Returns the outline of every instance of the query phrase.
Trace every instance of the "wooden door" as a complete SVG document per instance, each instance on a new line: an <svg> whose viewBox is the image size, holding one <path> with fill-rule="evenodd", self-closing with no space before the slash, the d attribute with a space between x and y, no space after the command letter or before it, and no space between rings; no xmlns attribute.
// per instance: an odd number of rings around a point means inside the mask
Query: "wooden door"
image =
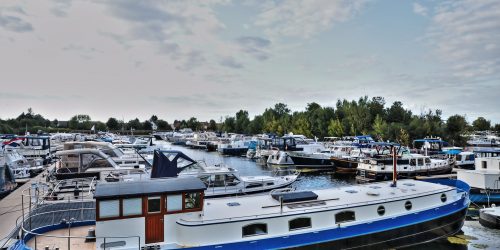
<svg viewBox="0 0 500 250"><path fill-rule="evenodd" d="M164 217L163 210L164 204L163 199L159 196L154 196L152 197L148 197L146 201L146 217L145 222L146 230L145 228L146 236L146 244L158 242L164 242Z"/></svg>

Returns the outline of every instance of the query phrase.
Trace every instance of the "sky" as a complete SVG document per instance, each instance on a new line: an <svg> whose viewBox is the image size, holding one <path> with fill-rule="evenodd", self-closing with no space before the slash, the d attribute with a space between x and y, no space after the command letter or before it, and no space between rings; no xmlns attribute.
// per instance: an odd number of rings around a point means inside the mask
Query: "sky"
<svg viewBox="0 0 500 250"><path fill-rule="evenodd" d="M166 1L106 0L1 0L0 5L0 119L15 117L30 108L50 119L65 120L76 114L89 114L93 120L105 120L109 117L128 120L138 117L142 121L154 114L168 121L196 117L200 120L216 119L228 115L233 115L240 109L248 110L252 117L279 102L286 103L294 111L304 110L307 103L314 102L333 107L338 99L357 99L363 96L384 96L388 105L398 100L417 115L430 109L442 109L444 118L456 114L465 115L470 122L481 115L495 123L500 123L500 1L493 0L411 1L387 0L292 0L285 1L235 0Z"/></svg>

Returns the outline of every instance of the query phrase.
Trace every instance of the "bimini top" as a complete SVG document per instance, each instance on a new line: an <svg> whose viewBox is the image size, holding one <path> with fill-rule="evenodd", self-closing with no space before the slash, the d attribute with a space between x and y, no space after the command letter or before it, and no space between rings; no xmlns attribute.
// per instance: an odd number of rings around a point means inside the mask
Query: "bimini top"
<svg viewBox="0 0 500 250"><path fill-rule="evenodd" d="M173 193L189 192L202 191L206 189L205 184L200 179L193 177L194 178L189 177L185 178L157 179L152 179L144 181L117 182L103 183L97 183L95 191L94 198L98 199L107 198L112 198L134 196L140 196L144 194L152 195L156 194Z"/></svg>

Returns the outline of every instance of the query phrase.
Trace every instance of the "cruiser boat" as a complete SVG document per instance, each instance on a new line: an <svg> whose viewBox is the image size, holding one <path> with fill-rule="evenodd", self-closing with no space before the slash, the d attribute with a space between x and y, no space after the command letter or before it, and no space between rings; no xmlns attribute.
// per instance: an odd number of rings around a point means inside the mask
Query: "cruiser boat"
<svg viewBox="0 0 500 250"><path fill-rule="evenodd" d="M414 153L416 153L426 155L430 155L441 154L444 147L448 147L448 142L444 141L439 137L427 137L423 139L418 139L413 141L413 148Z"/></svg>
<svg viewBox="0 0 500 250"><path fill-rule="evenodd" d="M484 157L475 159L475 170L469 170L457 171L457 179L466 182L471 188L471 201L475 203L495 203L500 202L500 157Z"/></svg>
<svg viewBox="0 0 500 250"><path fill-rule="evenodd" d="M305 154L310 154L320 152L325 150L323 143L318 143L313 140L309 139L302 135L291 135L287 135L280 138L274 138L271 146L273 150L272 154L268 156L267 164L277 166L290 165L294 165L294 161L290 156L289 152L298 151Z"/></svg>
<svg viewBox="0 0 500 250"><path fill-rule="evenodd" d="M246 157L246 154L249 148L255 148L257 144L256 141L251 139L252 138L245 137L241 135L233 134L232 136L231 134L231 139L226 143L219 143L217 148L218 152L224 155L228 155L239 156L245 155Z"/></svg>
<svg viewBox="0 0 500 250"><path fill-rule="evenodd" d="M500 137L497 136L493 134L487 133L481 133L479 134L475 134L470 136L470 138L467 142L468 145L476 147L499 147L500 145Z"/></svg>
<svg viewBox="0 0 500 250"><path fill-rule="evenodd" d="M393 178L394 167L397 168L398 178L410 178L416 176L425 176L451 173L454 161L450 159L435 159L428 156L417 154L406 154L397 157L396 166L394 166L393 157L389 155L377 155L376 157L363 159L359 162L358 167L357 178L362 181L378 181L389 180Z"/></svg>
<svg viewBox="0 0 500 250"><path fill-rule="evenodd" d="M42 165L46 165L50 163L52 159L52 153L56 150L55 147L51 147L51 141L50 136L38 136L34 135L20 136L15 136L15 135L8 138L4 138L3 146L7 149L11 150L15 150L29 161L42 161Z"/></svg>
<svg viewBox="0 0 500 250"><path fill-rule="evenodd" d="M238 195L265 192L280 188L284 188L295 182L299 175L299 172L281 171L273 172L273 176L241 176L236 169L218 164L219 165L208 166L205 162L195 161L190 158L180 151L171 150L167 151L156 151L152 169L151 170L151 178L162 178L175 177L179 178L196 177L202 180L207 187L205 194L206 197L216 197L232 195Z"/></svg>
<svg viewBox="0 0 500 250"><path fill-rule="evenodd" d="M71 227L71 241L79 239L80 248L86 249L259 249L315 248L336 249L373 249L406 247L447 237L458 233L462 228L469 203L468 184L457 180L438 180L426 181L406 180L319 190L291 192L274 192L269 194L211 199L205 199L206 184L198 178L172 178L141 181L97 184L92 202L75 202L70 206L58 204L44 206L43 211L25 211L21 225L23 233L12 249L17 250L36 248L50 244L54 248L63 248L69 241L66 231ZM62 240L56 241L46 235L55 236ZM88 231L89 226L94 226L95 230Z"/></svg>
<svg viewBox="0 0 500 250"><path fill-rule="evenodd" d="M29 178L35 176L43 171L44 169L41 159L37 161L32 161L31 163L23 156L15 150L4 150L0 155L0 164L4 164L8 165L10 169L13 173L16 179L20 179Z"/></svg>

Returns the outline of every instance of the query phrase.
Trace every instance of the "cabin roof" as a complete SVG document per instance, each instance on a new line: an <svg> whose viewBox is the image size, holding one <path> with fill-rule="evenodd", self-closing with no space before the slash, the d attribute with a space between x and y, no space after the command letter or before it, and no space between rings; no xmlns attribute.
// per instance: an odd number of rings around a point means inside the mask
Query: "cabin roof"
<svg viewBox="0 0 500 250"><path fill-rule="evenodd" d="M145 181L116 182L108 183L98 183L95 190L94 198L98 199L107 198L114 198L128 196L134 196L146 194L154 194L173 193L197 191L201 191L206 189L205 184L200 179L192 177L194 178L180 178L158 179L153 179Z"/></svg>

